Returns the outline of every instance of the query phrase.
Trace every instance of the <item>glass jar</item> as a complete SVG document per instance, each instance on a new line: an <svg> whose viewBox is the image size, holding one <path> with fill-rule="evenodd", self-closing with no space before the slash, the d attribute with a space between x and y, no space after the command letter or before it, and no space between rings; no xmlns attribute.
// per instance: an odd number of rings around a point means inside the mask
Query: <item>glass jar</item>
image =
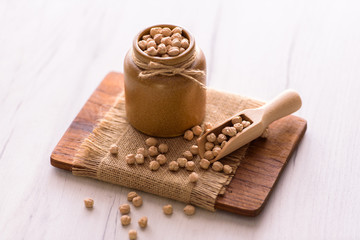
<svg viewBox="0 0 360 240"><path fill-rule="evenodd" d="M149 56L139 48L138 43L141 39L143 35L149 34L151 28L156 27L168 27L172 29L177 26L171 25L155 25L147 28L140 32L134 39L132 48L128 52L124 61L124 77L126 110L127 118L130 124L138 130L150 136L163 137L173 137L181 135L188 129L196 125L201 124L205 115L206 99L206 61L203 52L196 46L194 38L185 28L181 34L189 40L189 47L182 53L174 57L165 57ZM154 75L147 77L140 77L143 72L147 70L139 67L139 62L144 63L150 66L150 63L156 63L176 68L176 72ZM184 70L184 63L189 63L190 60L191 65Z"/></svg>

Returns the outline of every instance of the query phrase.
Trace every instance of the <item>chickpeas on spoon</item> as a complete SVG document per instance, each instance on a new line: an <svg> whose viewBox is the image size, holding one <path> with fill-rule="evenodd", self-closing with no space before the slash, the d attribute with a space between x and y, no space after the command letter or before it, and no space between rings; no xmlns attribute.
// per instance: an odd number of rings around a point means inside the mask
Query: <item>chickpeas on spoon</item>
<svg viewBox="0 0 360 240"><path fill-rule="evenodd" d="M234 117L227 120L215 127L211 129L199 138L198 141L199 154L201 158L206 158L212 163L222 158L257 138L261 136L270 123L288 115L300 109L302 102L298 93L293 90L286 90L270 102L261 107L254 109L245 109L234 116L245 121L241 124L236 125L243 127L236 130L235 125L232 121ZM209 151L206 151L206 143L210 141L207 140L214 136L218 136L221 134L227 135L229 139L221 145L221 150L217 152L216 156L209 154Z"/></svg>

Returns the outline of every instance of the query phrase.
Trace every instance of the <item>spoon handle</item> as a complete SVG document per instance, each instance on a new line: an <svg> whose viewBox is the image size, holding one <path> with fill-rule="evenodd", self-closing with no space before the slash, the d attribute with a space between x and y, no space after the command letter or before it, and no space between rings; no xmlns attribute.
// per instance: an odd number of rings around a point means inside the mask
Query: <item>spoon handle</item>
<svg viewBox="0 0 360 240"><path fill-rule="evenodd" d="M268 103L261 107L264 111L263 115L263 119L262 119L266 126L276 120L286 116L296 111L301 107L302 103L301 99L299 95L296 91L289 89L287 90L286 90L280 94L278 96Z"/></svg>

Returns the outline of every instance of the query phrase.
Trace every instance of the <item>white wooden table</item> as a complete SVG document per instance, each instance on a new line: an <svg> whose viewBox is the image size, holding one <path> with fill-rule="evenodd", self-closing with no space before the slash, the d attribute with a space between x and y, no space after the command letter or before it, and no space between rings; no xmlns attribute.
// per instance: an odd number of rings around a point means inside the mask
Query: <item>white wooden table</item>
<svg viewBox="0 0 360 240"><path fill-rule="evenodd" d="M323 0L229 1L112 1L93 0L89 1L10 1L0 0L0 239L127 239L128 229L138 229L138 239L360 239L360 160L360 135L359 131L360 107L360 1ZM303 98L303 108L296 114L308 120L308 129L303 140L288 165L263 212L255 219L219 211L212 213L198 208L194 217L187 217L182 212L184 204L143 193L144 203L142 208L131 213L134 222L128 227L122 227L119 220L118 206L126 201L128 189L90 179L75 177L70 173L50 166L49 157L55 145L92 92L107 73L113 70L122 71L123 59L136 33L145 27L159 23L171 23L184 26L192 32L207 58L209 86L265 100L269 100L285 88L297 89ZM137 219L144 215L149 217L149 227L143 231L138 228ZM174 204L174 213L170 218L163 215L161 207L167 203ZM91 212L84 208L83 199L89 196L95 199L95 207Z"/></svg>

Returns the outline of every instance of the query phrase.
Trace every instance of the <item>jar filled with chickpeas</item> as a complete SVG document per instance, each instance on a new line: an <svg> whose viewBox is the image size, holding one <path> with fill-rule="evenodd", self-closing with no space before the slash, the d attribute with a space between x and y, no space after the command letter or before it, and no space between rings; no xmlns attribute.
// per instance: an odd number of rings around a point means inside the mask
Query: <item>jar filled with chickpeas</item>
<svg viewBox="0 0 360 240"><path fill-rule="evenodd" d="M199 124L203 121L205 115L206 97L206 61L203 52L196 46L194 37L185 29L181 27L172 25L158 25L149 27L139 33L134 39L132 48L128 52L124 61L124 75L126 110L127 118L131 125L138 130L148 135L160 137L173 137L182 135L185 130Z"/></svg>

